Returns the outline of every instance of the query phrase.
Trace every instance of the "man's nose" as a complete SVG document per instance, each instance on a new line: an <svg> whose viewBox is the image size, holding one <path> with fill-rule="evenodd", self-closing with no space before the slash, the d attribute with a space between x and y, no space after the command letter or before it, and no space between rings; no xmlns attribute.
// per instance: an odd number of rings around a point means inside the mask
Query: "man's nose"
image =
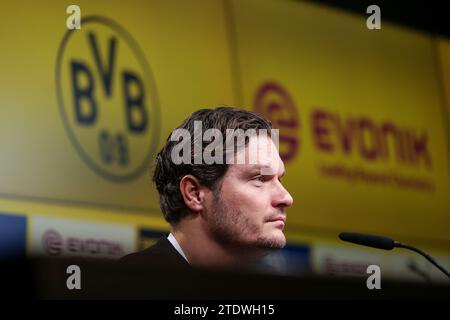
<svg viewBox="0 0 450 320"><path fill-rule="evenodd" d="M275 207L288 207L292 205L293 203L293 199L289 192L286 189L281 183L282 182L278 182L277 191L272 201L272 205Z"/></svg>

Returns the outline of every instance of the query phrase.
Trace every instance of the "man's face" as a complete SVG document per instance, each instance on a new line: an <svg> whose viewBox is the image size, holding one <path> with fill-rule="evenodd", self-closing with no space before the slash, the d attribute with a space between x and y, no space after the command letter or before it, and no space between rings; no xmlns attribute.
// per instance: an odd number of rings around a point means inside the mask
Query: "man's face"
<svg viewBox="0 0 450 320"><path fill-rule="evenodd" d="M240 247L257 247L261 249L280 249L287 243L283 232L286 217L285 208L292 205L293 199L281 183L281 178L284 174L285 168L273 141L269 137L252 136L246 148L237 152L246 152L246 159L245 164L234 164L230 165L222 181L221 187L213 193L212 200L207 207L206 213L213 237L225 244L230 244ZM248 152L258 152L257 161L249 161Z"/></svg>

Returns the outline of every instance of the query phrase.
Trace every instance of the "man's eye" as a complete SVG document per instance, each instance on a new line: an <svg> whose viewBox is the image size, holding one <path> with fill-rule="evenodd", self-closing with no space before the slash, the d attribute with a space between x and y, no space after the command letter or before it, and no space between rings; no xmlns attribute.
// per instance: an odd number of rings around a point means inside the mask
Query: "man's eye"
<svg viewBox="0 0 450 320"><path fill-rule="evenodd" d="M263 176L258 176L253 179L254 180L262 182L265 182L266 180L267 179Z"/></svg>

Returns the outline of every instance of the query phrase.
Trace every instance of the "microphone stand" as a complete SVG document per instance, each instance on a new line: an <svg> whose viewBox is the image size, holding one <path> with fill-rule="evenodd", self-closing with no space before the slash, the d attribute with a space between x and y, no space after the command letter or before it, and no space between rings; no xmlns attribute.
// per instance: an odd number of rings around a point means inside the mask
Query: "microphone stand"
<svg viewBox="0 0 450 320"><path fill-rule="evenodd" d="M423 251L413 246L406 244L401 243L396 241L394 241L394 245L395 247L408 249L420 254L421 255L424 257L441 271L450 278L450 273L442 266L436 261L434 260L435 259Z"/></svg>

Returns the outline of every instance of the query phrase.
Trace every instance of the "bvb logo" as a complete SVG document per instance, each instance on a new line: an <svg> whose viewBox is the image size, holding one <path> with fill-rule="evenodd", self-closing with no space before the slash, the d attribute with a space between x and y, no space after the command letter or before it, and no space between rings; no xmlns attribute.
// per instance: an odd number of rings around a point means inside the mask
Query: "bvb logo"
<svg viewBox="0 0 450 320"><path fill-rule="evenodd" d="M282 86L275 82L265 82L257 89L254 101L254 110L260 114L271 120L273 127L280 130L279 139L279 147L280 157L286 162L292 160L298 153L300 145L300 140L298 131L300 126L299 122L299 118L296 107L293 100L287 91Z"/></svg>
<svg viewBox="0 0 450 320"><path fill-rule="evenodd" d="M83 28L79 30L67 30L59 49L56 68L56 86L60 112L69 138L82 159L94 170L104 177L116 181L127 181L137 177L145 170L151 157L155 152L159 135L159 108L156 87L150 69L146 63L144 55L130 35L119 25L105 17L90 17L83 19Z"/></svg>

